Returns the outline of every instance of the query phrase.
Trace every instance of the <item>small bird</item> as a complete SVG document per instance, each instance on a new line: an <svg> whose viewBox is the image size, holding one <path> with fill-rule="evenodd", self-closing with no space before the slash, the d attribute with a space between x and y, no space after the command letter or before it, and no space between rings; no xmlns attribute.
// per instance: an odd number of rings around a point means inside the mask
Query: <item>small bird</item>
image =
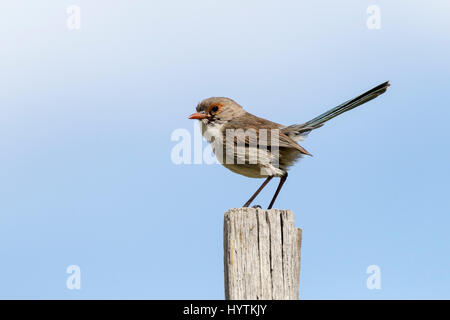
<svg viewBox="0 0 450 320"><path fill-rule="evenodd" d="M297 143L305 138L311 131L320 127L329 120L341 114L365 103L384 93L390 85L387 81L360 95L343 103L305 123L286 126L258 117L245 111L240 105L230 98L222 97L211 97L200 102L196 108L196 112L189 116L189 119L196 119L200 121L202 134L212 145L213 151L218 159L227 169L250 178L267 178L263 183L242 207L248 207L266 185L270 182L273 177L280 177L280 182L267 209L271 209L280 191L288 176L288 170L297 160L306 155L311 156L309 152ZM225 153L227 161L223 159ZM239 153L239 145L242 149ZM252 154L256 156L252 158Z"/></svg>

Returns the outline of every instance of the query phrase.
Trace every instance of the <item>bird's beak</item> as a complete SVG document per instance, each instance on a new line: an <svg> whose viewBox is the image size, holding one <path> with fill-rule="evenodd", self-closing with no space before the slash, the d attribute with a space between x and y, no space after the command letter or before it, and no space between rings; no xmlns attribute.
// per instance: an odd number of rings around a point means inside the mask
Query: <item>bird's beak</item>
<svg viewBox="0 0 450 320"><path fill-rule="evenodd" d="M194 113L188 117L190 118L188 119L199 119L199 120L207 118L207 115L205 113L201 113L197 112L198 113Z"/></svg>

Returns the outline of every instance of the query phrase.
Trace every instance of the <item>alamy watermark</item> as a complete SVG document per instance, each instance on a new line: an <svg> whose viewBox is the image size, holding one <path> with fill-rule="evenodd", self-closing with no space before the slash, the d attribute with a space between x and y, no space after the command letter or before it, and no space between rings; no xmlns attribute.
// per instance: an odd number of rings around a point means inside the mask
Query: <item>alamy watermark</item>
<svg viewBox="0 0 450 320"><path fill-rule="evenodd" d="M67 28L70 30L80 30L81 28L81 9L79 6L75 5L71 5L67 7L66 11L68 15L66 22Z"/></svg>
<svg viewBox="0 0 450 320"><path fill-rule="evenodd" d="M66 281L66 287L70 290L80 290L81 288L81 270L79 266L77 265L69 265L66 270L66 274L70 274Z"/></svg>
<svg viewBox="0 0 450 320"><path fill-rule="evenodd" d="M370 290L375 290L373 289L380 290L381 288L381 268L377 265L371 265L367 267L366 272L366 273L371 275L366 279L366 287Z"/></svg>
<svg viewBox="0 0 450 320"><path fill-rule="evenodd" d="M181 128L174 130L171 135L171 141L178 142L173 147L171 151L171 162L177 165L184 164L203 164L246 165L258 165L261 169L261 174L266 175L279 167L279 155L280 133L280 129L231 129L219 130L207 127L202 124L194 123L193 135L188 129ZM205 148L203 142L202 133L204 138L210 143Z"/></svg>
<svg viewBox="0 0 450 320"><path fill-rule="evenodd" d="M368 29L373 30L381 29L381 10L379 6L377 5L371 5L366 9L366 13L369 15L366 22L366 25Z"/></svg>

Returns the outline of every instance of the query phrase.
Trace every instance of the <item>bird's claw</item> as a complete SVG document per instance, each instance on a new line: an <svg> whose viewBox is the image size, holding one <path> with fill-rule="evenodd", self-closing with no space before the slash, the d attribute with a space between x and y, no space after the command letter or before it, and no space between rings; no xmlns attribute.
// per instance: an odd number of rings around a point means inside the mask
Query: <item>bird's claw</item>
<svg viewBox="0 0 450 320"><path fill-rule="evenodd" d="M263 208L259 205L255 205L251 207L254 208L259 209L257 208L261 209Z"/></svg>

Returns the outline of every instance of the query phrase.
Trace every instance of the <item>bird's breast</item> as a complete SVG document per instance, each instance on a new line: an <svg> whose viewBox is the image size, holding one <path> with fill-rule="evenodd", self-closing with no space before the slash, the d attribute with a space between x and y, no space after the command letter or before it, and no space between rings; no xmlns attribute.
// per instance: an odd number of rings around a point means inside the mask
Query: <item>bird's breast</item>
<svg viewBox="0 0 450 320"><path fill-rule="evenodd" d="M224 125L223 123L213 122L207 122L209 121L205 119L201 121L201 128L203 137L209 142L213 142L216 139L222 139L220 140L221 142L223 138L223 134L222 129Z"/></svg>

